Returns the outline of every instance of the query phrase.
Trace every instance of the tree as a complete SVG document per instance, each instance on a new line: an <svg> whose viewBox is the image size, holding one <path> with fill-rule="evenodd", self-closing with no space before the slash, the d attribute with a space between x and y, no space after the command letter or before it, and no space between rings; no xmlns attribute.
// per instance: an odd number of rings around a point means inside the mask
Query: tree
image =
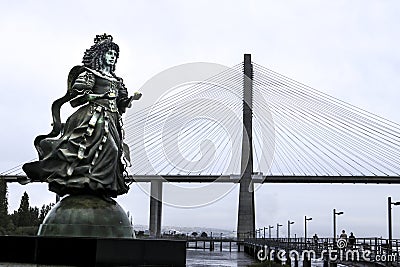
<svg viewBox="0 0 400 267"><path fill-rule="evenodd" d="M192 234L191 234L193 237L197 237L198 233L196 232L192 232Z"/></svg>
<svg viewBox="0 0 400 267"><path fill-rule="evenodd" d="M39 220L38 224L44 223L43 222L46 216L54 205L54 203L50 203L49 205L45 205L45 203L41 208L40 213L38 219Z"/></svg>
<svg viewBox="0 0 400 267"><path fill-rule="evenodd" d="M29 207L29 214L30 222L28 226L39 226L39 211L38 207Z"/></svg>
<svg viewBox="0 0 400 267"><path fill-rule="evenodd" d="M29 200L29 195L25 191L22 197L19 208L10 215L8 216L9 220L7 224L6 233L16 235L36 235L39 226L43 221L47 214L51 209L54 204L52 203L48 205L43 205L39 211L39 207L30 207ZM0 228L0 235L1 233L1 226Z"/></svg>
<svg viewBox="0 0 400 267"><path fill-rule="evenodd" d="M4 227L9 224L8 209L8 195L7 184L5 180L4 179L0 179L0 227Z"/></svg>
<svg viewBox="0 0 400 267"><path fill-rule="evenodd" d="M16 226L31 226L31 218L32 220L31 212L29 204L29 197L27 193L25 191L21 199L20 205L17 212L17 216L16 221L17 219Z"/></svg>
<svg viewBox="0 0 400 267"><path fill-rule="evenodd" d="M209 235L205 232L202 232L201 235L202 238L207 238L208 236Z"/></svg>

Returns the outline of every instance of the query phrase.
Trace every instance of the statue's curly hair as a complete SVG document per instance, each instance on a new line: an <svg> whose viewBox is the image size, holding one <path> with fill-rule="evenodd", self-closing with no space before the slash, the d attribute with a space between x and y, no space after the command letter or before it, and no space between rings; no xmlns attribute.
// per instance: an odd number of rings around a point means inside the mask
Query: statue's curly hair
<svg viewBox="0 0 400 267"><path fill-rule="evenodd" d="M117 53L115 63L112 67L111 72L114 73L117 60L119 56L119 46L107 38L106 40L101 41L96 43L90 47L90 48L85 51L82 62L84 66L99 71L103 65L103 61L105 53L110 50L115 50Z"/></svg>

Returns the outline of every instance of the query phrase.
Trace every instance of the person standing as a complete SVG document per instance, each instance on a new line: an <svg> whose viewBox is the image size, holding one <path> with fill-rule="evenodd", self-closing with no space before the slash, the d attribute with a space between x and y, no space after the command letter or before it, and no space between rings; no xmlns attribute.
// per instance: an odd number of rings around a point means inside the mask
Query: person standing
<svg viewBox="0 0 400 267"><path fill-rule="evenodd" d="M348 239L349 243L349 247L352 249L356 243L356 238L353 234L353 232L351 232L349 237Z"/></svg>
<svg viewBox="0 0 400 267"><path fill-rule="evenodd" d="M345 231L346 230L342 230L342 232L339 237L341 239L343 239L347 241L347 235Z"/></svg>

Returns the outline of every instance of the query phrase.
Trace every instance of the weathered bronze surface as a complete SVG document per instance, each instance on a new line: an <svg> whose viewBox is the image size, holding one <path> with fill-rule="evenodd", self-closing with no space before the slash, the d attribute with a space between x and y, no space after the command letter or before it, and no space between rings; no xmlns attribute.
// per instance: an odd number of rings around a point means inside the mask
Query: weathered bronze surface
<svg viewBox="0 0 400 267"><path fill-rule="evenodd" d="M105 199L92 195L71 195L64 198L59 202L55 206L46 217L44 221L40 226L38 235L43 236L65 236L88 237L102 237L125 238L131 238L135 237L133 229L127 216L123 209L114 201L106 201Z"/></svg>
<svg viewBox="0 0 400 267"><path fill-rule="evenodd" d="M121 77L114 75L115 67L119 54L119 48L110 35L96 35L95 42L84 54L83 65L73 67L68 76L68 91L62 98L56 100L52 105L53 129L49 134L37 136L34 142L40 160L24 164L23 168L29 179L22 182L39 181L49 183L49 189L61 196L68 194L95 194L104 197L114 197L128 192L128 187L124 180L126 169L129 164L129 147L123 143L123 134L121 116L131 105L132 101L140 98L142 94L136 93L130 97ZM61 122L60 113L61 106L67 102L78 109L66 120L65 124Z"/></svg>

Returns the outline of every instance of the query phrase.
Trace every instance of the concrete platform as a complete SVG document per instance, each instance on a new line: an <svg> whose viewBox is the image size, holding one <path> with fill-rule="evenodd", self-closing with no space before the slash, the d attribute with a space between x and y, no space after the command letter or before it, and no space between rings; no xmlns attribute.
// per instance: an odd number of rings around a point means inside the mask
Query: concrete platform
<svg viewBox="0 0 400 267"><path fill-rule="evenodd" d="M98 266L185 266L186 260L186 241L164 240L149 239L107 238L52 237L34 236L0 236L0 266Z"/></svg>

